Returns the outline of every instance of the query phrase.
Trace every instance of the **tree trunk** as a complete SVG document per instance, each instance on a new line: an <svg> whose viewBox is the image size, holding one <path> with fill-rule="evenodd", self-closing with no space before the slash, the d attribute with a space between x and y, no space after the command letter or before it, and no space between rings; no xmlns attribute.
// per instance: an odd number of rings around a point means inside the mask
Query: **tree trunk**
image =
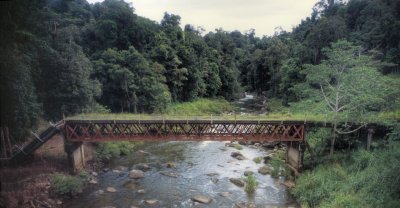
<svg viewBox="0 0 400 208"><path fill-rule="evenodd" d="M336 132L337 130L337 123L336 118L334 122L333 132L333 136L331 142L330 152L330 156L333 156L334 150L335 141L337 136Z"/></svg>

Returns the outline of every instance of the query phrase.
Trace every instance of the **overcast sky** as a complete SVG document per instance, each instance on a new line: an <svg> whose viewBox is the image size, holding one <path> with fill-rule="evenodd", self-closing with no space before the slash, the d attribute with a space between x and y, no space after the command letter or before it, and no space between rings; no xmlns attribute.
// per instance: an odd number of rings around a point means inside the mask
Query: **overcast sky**
<svg viewBox="0 0 400 208"><path fill-rule="evenodd" d="M132 4L135 9L135 13L158 22L162 19L164 12L175 14L181 16L181 24L182 28L186 24L190 24L203 27L207 31L213 31L217 28L222 28L228 31L238 30L244 32L254 27L257 36L269 35L273 35L276 27L280 26L287 31L291 31L294 26L298 25L301 21L311 14L313 5L319 0L124 0ZM102 0L87 0L91 3L104 1Z"/></svg>

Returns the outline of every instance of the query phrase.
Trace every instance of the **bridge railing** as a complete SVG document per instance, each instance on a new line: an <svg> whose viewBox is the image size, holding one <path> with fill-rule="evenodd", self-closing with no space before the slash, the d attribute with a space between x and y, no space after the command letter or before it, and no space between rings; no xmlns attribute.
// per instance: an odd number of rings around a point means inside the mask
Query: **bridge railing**
<svg viewBox="0 0 400 208"><path fill-rule="evenodd" d="M84 114L66 118L65 120L87 120L91 121L102 120L198 120L221 121L247 120L256 121L293 121L304 122L310 119L315 121L318 120L323 120L321 119L316 119L316 117L309 117L306 115L296 115L295 119L292 115L275 115L271 114L265 115L261 115L239 114L232 113L228 114L212 115L214 114L206 115L159 115L137 114Z"/></svg>

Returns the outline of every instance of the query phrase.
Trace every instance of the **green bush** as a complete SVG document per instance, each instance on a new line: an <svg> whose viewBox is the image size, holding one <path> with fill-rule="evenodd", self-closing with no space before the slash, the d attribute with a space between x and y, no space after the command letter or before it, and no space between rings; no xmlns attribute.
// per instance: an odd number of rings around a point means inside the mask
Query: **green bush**
<svg viewBox="0 0 400 208"><path fill-rule="evenodd" d="M251 174L247 176L245 190L246 193L254 193L258 185L258 183L255 178L253 174Z"/></svg>
<svg viewBox="0 0 400 208"><path fill-rule="evenodd" d="M123 142L107 142L99 143L96 149L96 158L100 160L107 160L109 159L118 157L122 155L127 155L133 152L134 144L133 142L121 141Z"/></svg>
<svg viewBox="0 0 400 208"><path fill-rule="evenodd" d="M51 180L51 188L54 193L59 196L68 195L73 195L78 193L82 190L83 186L83 182L81 178L63 174L61 173L57 173L52 175Z"/></svg>
<svg viewBox="0 0 400 208"><path fill-rule="evenodd" d="M240 150L244 149L243 148L240 144L235 144L235 149Z"/></svg>
<svg viewBox="0 0 400 208"><path fill-rule="evenodd" d="M283 176L290 177L291 172L290 170L284 161L284 152L282 151L278 151L270 161L270 165L272 166L271 177L276 178L280 176Z"/></svg>
<svg viewBox="0 0 400 208"><path fill-rule="evenodd" d="M261 163L263 158L261 157L255 157L253 160L254 162L258 164Z"/></svg>

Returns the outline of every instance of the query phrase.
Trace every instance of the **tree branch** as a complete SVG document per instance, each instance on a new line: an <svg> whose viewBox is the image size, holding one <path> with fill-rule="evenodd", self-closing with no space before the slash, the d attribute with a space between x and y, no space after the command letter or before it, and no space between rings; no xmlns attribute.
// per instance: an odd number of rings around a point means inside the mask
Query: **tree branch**
<svg viewBox="0 0 400 208"><path fill-rule="evenodd" d="M320 85L320 88L323 96L328 105L332 110L333 111L335 111L334 107L333 109L333 104L329 99L329 97L328 99L323 89L322 85Z"/></svg>
<svg viewBox="0 0 400 208"><path fill-rule="evenodd" d="M366 123L362 125L355 129L350 131L344 132L337 130L336 129L336 133L341 134L349 134L355 132L364 127L368 124Z"/></svg>

